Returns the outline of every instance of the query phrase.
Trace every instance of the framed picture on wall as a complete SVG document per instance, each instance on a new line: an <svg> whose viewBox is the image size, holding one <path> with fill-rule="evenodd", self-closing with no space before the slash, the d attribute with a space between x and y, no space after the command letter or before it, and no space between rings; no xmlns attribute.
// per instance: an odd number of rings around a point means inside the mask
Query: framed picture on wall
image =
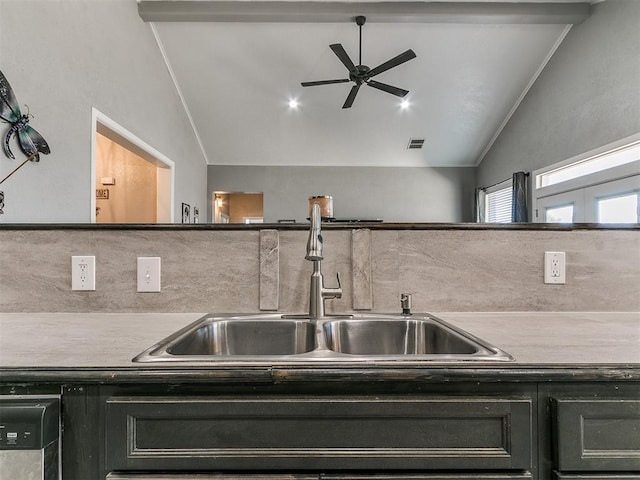
<svg viewBox="0 0 640 480"><path fill-rule="evenodd" d="M190 205L185 203L182 203L182 224L186 224L190 223Z"/></svg>

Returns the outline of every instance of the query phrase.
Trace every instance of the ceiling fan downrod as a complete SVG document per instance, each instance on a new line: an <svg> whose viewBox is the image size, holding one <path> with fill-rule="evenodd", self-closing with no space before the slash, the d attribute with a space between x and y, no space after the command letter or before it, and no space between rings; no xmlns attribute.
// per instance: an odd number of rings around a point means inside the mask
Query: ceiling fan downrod
<svg viewBox="0 0 640 480"><path fill-rule="evenodd" d="M362 65L362 27L366 22L366 17L364 16L357 16L356 19L356 24L358 25L359 29L359 65Z"/></svg>

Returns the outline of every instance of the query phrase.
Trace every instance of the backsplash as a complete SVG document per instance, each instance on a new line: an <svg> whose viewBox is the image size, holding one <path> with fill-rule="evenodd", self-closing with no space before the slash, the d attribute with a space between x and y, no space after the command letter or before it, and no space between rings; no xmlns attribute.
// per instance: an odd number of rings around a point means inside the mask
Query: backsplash
<svg viewBox="0 0 640 480"><path fill-rule="evenodd" d="M128 229L6 229L0 230L0 312L232 312L245 313L276 309L288 313L307 311L311 263L304 260L307 232L302 230ZM328 313L370 309L379 312L398 312L400 292L413 294L413 311L640 311L640 230L505 230L423 229L419 230L359 229L329 229L323 230L325 259L322 266L326 286L337 286L336 271L342 275L343 298L326 301ZM71 292L71 255L96 255L96 292ZM161 256L161 293L136 293L136 258L140 256ZM566 251L566 285L543 284L543 256L545 251Z"/></svg>

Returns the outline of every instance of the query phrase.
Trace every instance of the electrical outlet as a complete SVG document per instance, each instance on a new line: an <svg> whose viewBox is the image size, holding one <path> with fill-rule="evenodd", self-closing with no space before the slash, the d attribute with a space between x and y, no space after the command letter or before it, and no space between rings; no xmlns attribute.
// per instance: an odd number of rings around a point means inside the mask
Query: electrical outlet
<svg viewBox="0 0 640 480"><path fill-rule="evenodd" d="M544 261L544 280L545 284L565 284L565 252L545 252Z"/></svg>
<svg viewBox="0 0 640 480"><path fill-rule="evenodd" d="M72 291L95 291L95 256L72 256Z"/></svg>
<svg viewBox="0 0 640 480"><path fill-rule="evenodd" d="M161 280L160 276L161 272L161 257L137 257L137 292L161 292Z"/></svg>

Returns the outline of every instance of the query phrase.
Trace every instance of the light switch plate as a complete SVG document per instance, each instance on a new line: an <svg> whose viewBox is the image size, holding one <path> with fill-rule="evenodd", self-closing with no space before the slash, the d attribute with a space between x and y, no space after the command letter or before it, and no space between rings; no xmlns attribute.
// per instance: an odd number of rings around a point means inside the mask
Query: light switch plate
<svg viewBox="0 0 640 480"><path fill-rule="evenodd" d="M161 257L137 257L137 292L161 292Z"/></svg>

